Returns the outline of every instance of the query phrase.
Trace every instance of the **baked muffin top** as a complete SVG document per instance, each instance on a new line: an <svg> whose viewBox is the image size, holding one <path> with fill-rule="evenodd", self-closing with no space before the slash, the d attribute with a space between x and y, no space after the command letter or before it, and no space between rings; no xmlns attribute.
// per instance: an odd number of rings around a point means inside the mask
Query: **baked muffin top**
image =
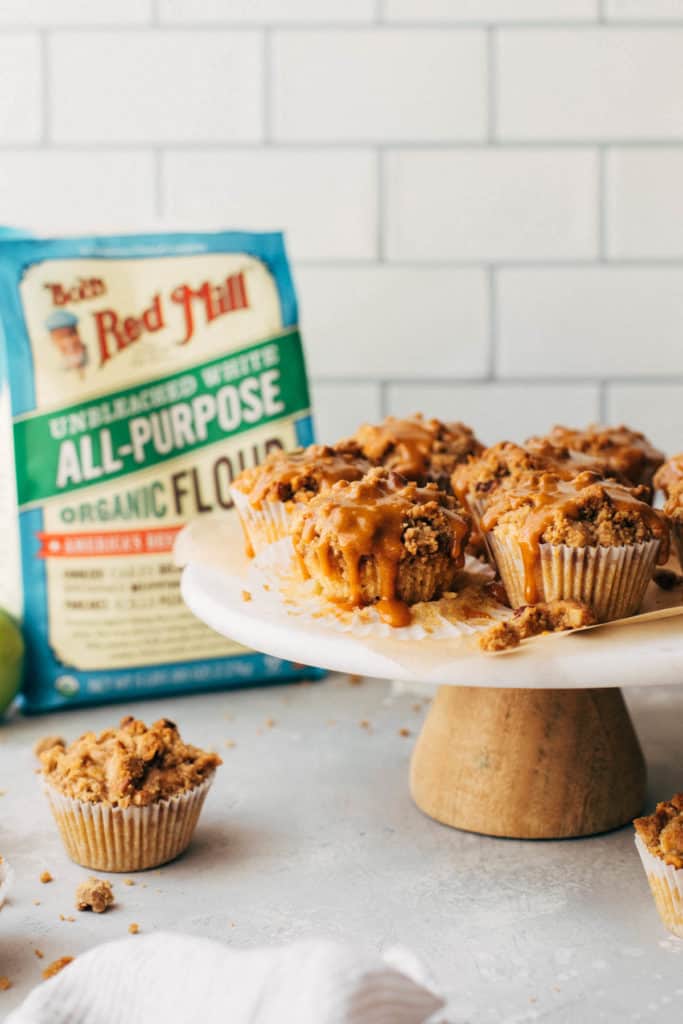
<svg viewBox="0 0 683 1024"><path fill-rule="evenodd" d="M678 869L683 868L683 793L677 793L668 801L659 802L652 814L635 819L633 823L637 834L650 852L668 864Z"/></svg>
<svg viewBox="0 0 683 1024"><path fill-rule="evenodd" d="M456 499L441 490L433 482L423 487L379 466L361 480L354 482L341 481L296 510L291 524L291 536L297 553L315 551L322 571L328 574L344 572L349 584L352 604L362 604L360 569L361 561L372 557L377 561L379 576L383 583L382 599L393 600L397 565L407 558L424 560L425 564L438 555L447 555L458 567L463 564L470 527L469 517L458 505Z"/></svg>
<svg viewBox="0 0 683 1024"><path fill-rule="evenodd" d="M340 480L359 480L373 465L357 451L343 450L331 446L311 445L305 448L289 452L278 450L271 453L263 463L245 470L233 482L232 487L247 495L252 506L258 509L264 501L304 501Z"/></svg>
<svg viewBox="0 0 683 1024"><path fill-rule="evenodd" d="M655 539L660 540L659 561L664 562L668 556L668 528L663 516L642 500L646 488L628 488L613 481L602 480L596 473L585 472L567 481L555 473L526 473L517 486L495 493L482 519L484 530L502 530L516 537L522 545L534 549L543 543L574 547L621 546L645 542Z"/></svg>
<svg viewBox="0 0 683 1024"><path fill-rule="evenodd" d="M683 479L673 485L670 490L667 500L664 506L664 512L674 520L683 522Z"/></svg>
<svg viewBox="0 0 683 1024"><path fill-rule="evenodd" d="M87 732L67 747L58 743L40 753L42 773L48 783L66 796L85 802L104 803L117 807L144 806L188 792L206 780L222 762L219 756L185 743L181 738L176 725L168 719L160 719L150 727L128 715L122 718L119 729L110 729L99 733Z"/></svg>
<svg viewBox="0 0 683 1024"><path fill-rule="evenodd" d="M445 423L435 418L426 419L419 413L404 419L389 416L379 425L364 424L344 445L356 446L366 458L395 471L407 479L420 483L435 482L445 489L450 488L450 477L456 465L468 457L482 451L483 447L469 427L459 422Z"/></svg>
<svg viewBox="0 0 683 1024"><path fill-rule="evenodd" d="M643 484L650 485L655 472L665 459L664 454L653 446L643 434L623 426L611 427L592 425L583 430L557 425L544 437L529 438L525 444L534 449L539 442L548 441L553 446L587 454L603 461L607 472L635 485Z"/></svg>
<svg viewBox="0 0 683 1024"><path fill-rule="evenodd" d="M683 452L671 457L658 469L654 477L654 485L668 497L675 487L679 484L683 483Z"/></svg>

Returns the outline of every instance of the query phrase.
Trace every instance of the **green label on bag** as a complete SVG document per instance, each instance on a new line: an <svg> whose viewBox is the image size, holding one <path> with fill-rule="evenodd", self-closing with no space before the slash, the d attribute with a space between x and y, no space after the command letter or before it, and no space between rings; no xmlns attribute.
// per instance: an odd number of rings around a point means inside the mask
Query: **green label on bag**
<svg viewBox="0 0 683 1024"><path fill-rule="evenodd" d="M138 386L110 393L106 396L17 419L13 425L19 506L32 504L131 474L271 422L309 409L309 397L299 332L295 331L248 346L224 356Z"/></svg>

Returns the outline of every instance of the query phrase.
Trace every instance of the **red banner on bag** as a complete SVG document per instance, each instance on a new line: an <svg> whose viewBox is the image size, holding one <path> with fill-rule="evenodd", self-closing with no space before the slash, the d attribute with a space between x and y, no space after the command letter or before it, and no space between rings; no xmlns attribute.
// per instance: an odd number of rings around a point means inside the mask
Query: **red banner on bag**
<svg viewBox="0 0 683 1024"><path fill-rule="evenodd" d="M36 533L41 545L38 554L39 558L99 557L150 554L165 554L171 552L176 537L182 526L122 531L75 533Z"/></svg>

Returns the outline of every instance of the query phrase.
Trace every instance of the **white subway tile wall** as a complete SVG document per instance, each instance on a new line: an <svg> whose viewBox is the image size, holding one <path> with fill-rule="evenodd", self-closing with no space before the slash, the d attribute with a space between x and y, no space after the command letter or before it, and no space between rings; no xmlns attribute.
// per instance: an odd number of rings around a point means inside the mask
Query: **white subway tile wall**
<svg viewBox="0 0 683 1024"><path fill-rule="evenodd" d="M472 422L485 441L546 430L555 421L625 420L646 430L666 449L683 449L683 0L193 0L0 0L0 220L50 232L157 225L286 229L300 296L319 435L325 442L350 432L359 420L419 410Z"/></svg>

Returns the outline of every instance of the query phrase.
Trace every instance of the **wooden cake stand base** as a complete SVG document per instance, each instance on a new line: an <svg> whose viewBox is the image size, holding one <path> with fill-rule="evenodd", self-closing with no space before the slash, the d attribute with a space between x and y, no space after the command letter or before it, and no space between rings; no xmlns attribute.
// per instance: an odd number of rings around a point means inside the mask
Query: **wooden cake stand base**
<svg viewBox="0 0 683 1024"><path fill-rule="evenodd" d="M543 839L585 836L618 828L640 813L645 799L646 770L642 752L620 689L510 689L440 686L413 753L410 783L413 800L426 815L458 829L501 837Z"/></svg>

